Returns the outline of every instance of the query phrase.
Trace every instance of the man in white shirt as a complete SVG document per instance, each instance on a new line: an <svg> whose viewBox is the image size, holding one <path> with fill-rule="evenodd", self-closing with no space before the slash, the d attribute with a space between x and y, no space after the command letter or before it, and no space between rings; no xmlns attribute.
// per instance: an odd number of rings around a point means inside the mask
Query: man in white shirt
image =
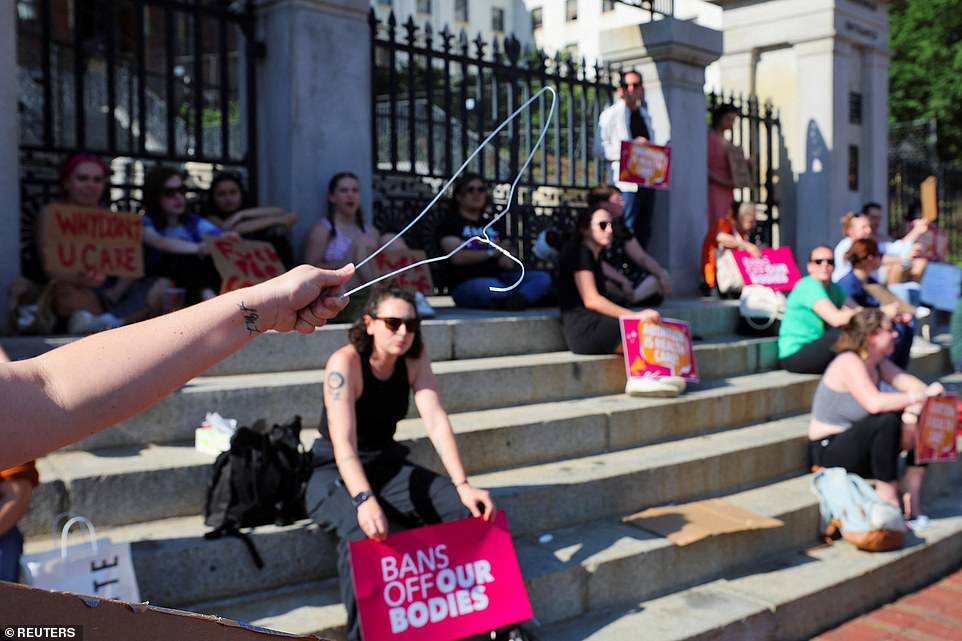
<svg viewBox="0 0 962 641"><path fill-rule="evenodd" d="M618 99L600 114L594 145L595 156L610 163L609 184L616 186L623 194L625 223L644 249L650 241L654 199L654 190L631 183L619 181L619 167L622 142L627 140L644 141L655 140L651 119L644 102L644 90L641 74L635 71L628 71L623 74L617 91Z"/></svg>

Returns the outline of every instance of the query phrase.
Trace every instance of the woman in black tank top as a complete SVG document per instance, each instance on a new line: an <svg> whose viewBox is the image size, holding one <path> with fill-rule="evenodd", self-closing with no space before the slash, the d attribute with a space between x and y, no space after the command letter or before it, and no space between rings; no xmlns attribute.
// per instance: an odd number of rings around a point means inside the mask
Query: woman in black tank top
<svg viewBox="0 0 962 641"><path fill-rule="evenodd" d="M462 518L471 515L492 519L495 507L487 491L473 487L467 479L447 414L443 409L428 355L423 347L413 295L392 287L371 296L362 315L349 330L350 343L333 354L326 364L321 434L313 448L315 468L307 492L307 506L313 521L337 534L338 568L342 600L348 612L348 640L361 641L350 567L348 543L368 537L383 541L391 531ZM427 432L451 478L447 478L406 460L407 449L394 440L398 422L407 416L411 391Z"/></svg>

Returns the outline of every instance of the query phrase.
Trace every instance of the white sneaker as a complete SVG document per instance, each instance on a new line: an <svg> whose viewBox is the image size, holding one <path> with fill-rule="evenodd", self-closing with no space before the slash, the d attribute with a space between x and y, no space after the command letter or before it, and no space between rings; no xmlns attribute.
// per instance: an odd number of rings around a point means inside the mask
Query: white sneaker
<svg viewBox="0 0 962 641"><path fill-rule="evenodd" d="M931 309L927 307L921 306L917 306L916 309L915 317L920 320L929 317L931 314Z"/></svg>
<svg viewBox="0 0 962 641"><path fill-rule="evenodd" d="M428 302L425 296L420 292L415 292L415 299L417 314L422 318L435 318L435 311Z"/></svg>
<svg viewBox="0 0 962 641"><path fill-rule="evenodd" d="M638 377L630 377L626 384L625 393L631 396L650 397L676 397L686 390L686 382L684 378L675 376L662 377L650 376L642 376Z"/></svg>

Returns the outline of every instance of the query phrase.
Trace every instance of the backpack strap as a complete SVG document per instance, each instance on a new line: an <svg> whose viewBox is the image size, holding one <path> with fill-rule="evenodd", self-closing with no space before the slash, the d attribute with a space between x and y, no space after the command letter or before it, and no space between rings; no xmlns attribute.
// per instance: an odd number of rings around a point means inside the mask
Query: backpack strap
<svg viewBox="0 0 962 641"><path fill-rule="evenodd" d="M229 536L237 538L243 542L248 550L256 567L260 570L264 569L265 564L249 534L241 532L235 528L219 527L204 534L204 539L211 540L221 538L225 536Z"/></svg>

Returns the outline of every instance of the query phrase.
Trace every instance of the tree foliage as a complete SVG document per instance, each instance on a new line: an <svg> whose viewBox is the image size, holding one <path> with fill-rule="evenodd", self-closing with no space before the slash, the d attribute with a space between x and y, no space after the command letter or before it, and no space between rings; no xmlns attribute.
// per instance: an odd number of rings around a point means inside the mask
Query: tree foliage
<svg viewBox="0 0 962 641"><path fill-rule="evenodd" d="M890 65L890 119L895 122L934 118L938 121L938 149L941 160L954 163L962 161L962 0L905 0L894 3L890 10L890 46L895 53Z"/></svg>

